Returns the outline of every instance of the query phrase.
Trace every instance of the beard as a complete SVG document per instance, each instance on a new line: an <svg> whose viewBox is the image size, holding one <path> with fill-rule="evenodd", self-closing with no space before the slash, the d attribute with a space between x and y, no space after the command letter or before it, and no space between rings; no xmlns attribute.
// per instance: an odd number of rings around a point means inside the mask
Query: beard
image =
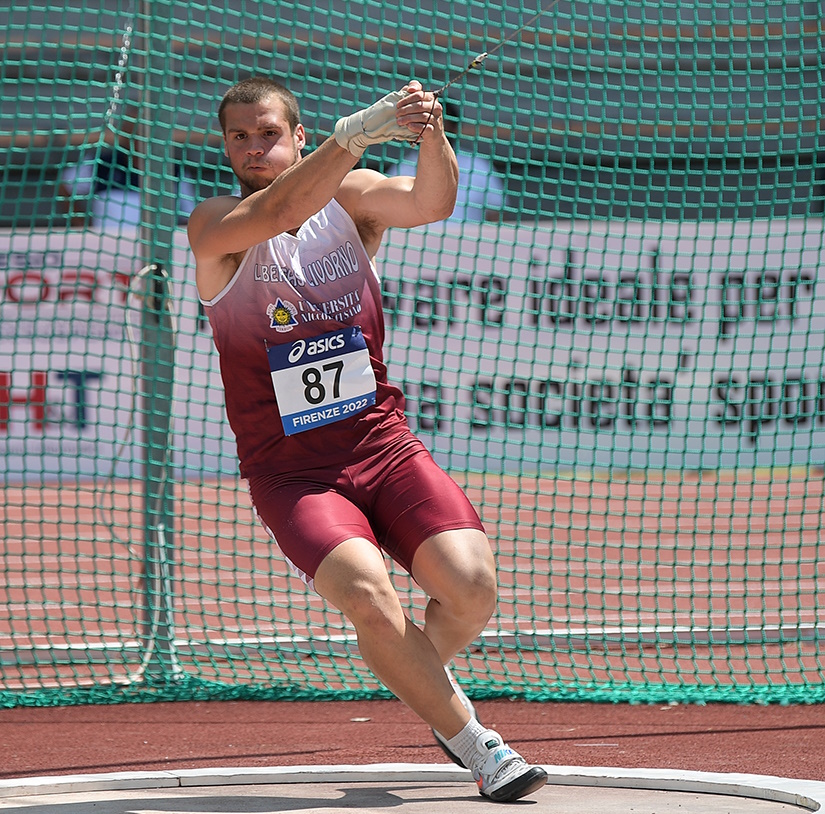
<svg viewBox="0 0 825 814"><path fill-rule="evenodd" d="M245 196L267 188L282 172L290 166L293 166L300 159L300 152L296 146L293 146L292 156L289 165L278 172L273 177L269 177L260 173L253 173L247 172L242 168L231 167L240 183L243 194ZM268 162L260 162L265 166L269 166Z"/></svg>
<svg viewBox="0 0 825 814"><path fill-rule="evenodd" d="M242 189L246 195L262 190L268 187L274 179L268 180L264 177L258 174L249 174L236 171L235 173L240 183Z"/></svg>

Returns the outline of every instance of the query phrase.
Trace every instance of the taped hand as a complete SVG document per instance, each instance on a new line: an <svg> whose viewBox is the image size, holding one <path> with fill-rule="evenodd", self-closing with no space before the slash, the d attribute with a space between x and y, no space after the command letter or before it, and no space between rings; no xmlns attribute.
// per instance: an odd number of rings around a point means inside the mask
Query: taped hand
<svg viewBox="0 0 825 814"><path fill-rule="evenodd" d="M404 91L394 91L367 108L345 117L340 118L335 125L334 134L337 144L359 158L368 146L393 140L414 141L417 137L409 128L398 124L396 120L397 103L408 94Z"/></svg>

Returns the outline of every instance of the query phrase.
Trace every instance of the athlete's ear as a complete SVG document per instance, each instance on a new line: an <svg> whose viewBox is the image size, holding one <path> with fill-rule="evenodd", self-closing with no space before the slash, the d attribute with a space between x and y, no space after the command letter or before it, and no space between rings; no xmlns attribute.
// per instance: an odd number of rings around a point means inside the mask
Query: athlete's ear
<svg viewBox="0 0 825 814"><path fill-rule="evenodd" d="M296 140L296 146L298 150L302 150L306 145L306 133L303 124L300 123L296 125L294 136Z"/></svg>

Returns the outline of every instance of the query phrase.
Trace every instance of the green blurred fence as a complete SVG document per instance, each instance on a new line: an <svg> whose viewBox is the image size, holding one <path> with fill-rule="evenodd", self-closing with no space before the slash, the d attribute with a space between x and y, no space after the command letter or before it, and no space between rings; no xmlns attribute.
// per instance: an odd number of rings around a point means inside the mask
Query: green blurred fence
<svg viewBox="0 0 825 814"><path fill-rule="evenodd" d="M390 235L381 255L391 376L405 386L411 424L476 502L496 547L502 598L490 626L456 667L471 694L542 700L812 702L825 700L821 643L825 625L822 527L825 414L823 247L822 19L818 3L579 3L562 0L447 92L461 155L492 161L486 220L462 219ZM222 9L196 2L77 2L5 4L0 138L0 455L4 476L0 531L0 705L48 704L182 698L351 698L386 694L359 660L349 625L293 579L253 520L224 417L215 351L197 303L183 225L196 200L233 190L214 115L223 90L250 72L276 75L301 97L312 149L330 132L334 119L415 77L438 88L532 17L541 7L518 3L230 2ZM403 158L399 144L370 150L365 164L389 173ZM393 574L410 614L420 619L425 598L404 574ZM103 206L114 175L118 192Z"/></svg>

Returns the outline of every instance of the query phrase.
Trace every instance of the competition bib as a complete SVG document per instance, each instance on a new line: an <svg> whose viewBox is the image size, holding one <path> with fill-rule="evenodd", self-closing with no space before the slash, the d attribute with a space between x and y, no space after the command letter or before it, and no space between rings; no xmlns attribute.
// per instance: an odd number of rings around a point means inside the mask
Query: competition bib
<svg viewBox="0 0 825 814"><path fill-rule="evenodd" d="M376 383L365 340L360 327L354 326L313 338L267 347L267 354L276 398L285 434L289 436L351 417L376 403Z"/></svg>

